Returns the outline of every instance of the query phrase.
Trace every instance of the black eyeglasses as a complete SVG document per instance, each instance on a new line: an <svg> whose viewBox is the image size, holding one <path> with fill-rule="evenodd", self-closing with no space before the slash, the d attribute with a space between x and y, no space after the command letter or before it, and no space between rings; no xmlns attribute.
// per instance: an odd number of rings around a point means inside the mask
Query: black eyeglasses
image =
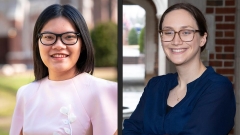
<svg viewBox="0 0 240 135"><path fill-rule="evenodd" d="M80 33L72 32L66 32L61 34L57 34L49 32L45 32L43 33L39 33L38 36L40 40L40 42L44 45L48 46L53 45L57 40L59 36L63 44L68 45L72 45L76 44L78 40L78 36L80 36Z"/></svg>
<svg viewBox="0 0 240 135"><path fill-rule="evenodd" d="M194 30L185 29L178 31L178 32L176 32L173 30L159 30L159 32L161 36L161 40L165 42L171 42L174 38L176 34L177 33L178 33L179 36L181 40L185 42L189 42L193 40L194 38L195 33L197 32L201 32L201 30Z"/></svg>

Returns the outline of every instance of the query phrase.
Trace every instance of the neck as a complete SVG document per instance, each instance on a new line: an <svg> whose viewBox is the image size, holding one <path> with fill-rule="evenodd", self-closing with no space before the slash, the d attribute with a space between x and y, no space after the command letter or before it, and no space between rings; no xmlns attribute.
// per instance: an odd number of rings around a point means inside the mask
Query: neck
<svg viewBox="0 0 240 135"><path fill-rule="evenodd" d="M186 65L182 65L176 66L176 67L178 74L178 78L179 86L185 86L189 83L195 80L201 76L202 74L206 69L206 68L203 64L201 60L199 58L199 61L197 61L194 63L193 63Z"/></svg>
<svg viewBox="0 0 240 135"><path fill-rule="evenodd" d="M78 75L79 73L77 69L73 70L60 72L49 71L49 79L55 81L61 81L70 79Z"/></svg>

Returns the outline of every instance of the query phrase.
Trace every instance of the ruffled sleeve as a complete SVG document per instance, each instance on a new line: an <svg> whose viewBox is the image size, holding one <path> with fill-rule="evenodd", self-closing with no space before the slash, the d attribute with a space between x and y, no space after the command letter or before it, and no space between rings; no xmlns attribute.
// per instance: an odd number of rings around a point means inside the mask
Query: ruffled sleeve
<svg viewBox="0 0 240 135"><path fill-rule="evenodd" d="M84 93L87 98L83 101L88 101L88 103L85 102L85 106L87 113L88 111L89 116L92 126L93 131L93 135L113 135L117 129L117 83L93 77L93 78L90 79L89 83L88 92Z"/></svg>
<svg viewBox="0 0 240 135"><path fill-rule="evenodd" d="M92 109L93 109L91 119L93 127L93 135L97 135L101 134L108 135L113 135L114 133L117 129L117 84L112 82L106 82L106 84L103 88L102 90L98 91L99 96L95 99L93 99L93 101L95 100L95 104Z"/></svg>

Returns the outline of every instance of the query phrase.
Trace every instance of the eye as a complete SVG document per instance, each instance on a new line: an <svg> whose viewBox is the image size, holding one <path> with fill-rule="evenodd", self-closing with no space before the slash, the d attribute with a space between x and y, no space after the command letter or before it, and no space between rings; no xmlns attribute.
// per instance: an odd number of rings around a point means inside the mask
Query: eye
<svg viewBox="0 0 240 135"><path fill-rule="evenodd" d="M51 34L43 34L42 37L42 39L47 40L51 40L55 39L55 35Z"/></svg>
<svg viewBox="0 0 240 135"><path fill-rule="evenodd" d="M72 33L66 33L68 34L64 34L63 37L65 40L75 40L77 37L77 35Z"/></svg>
<svg viewBox="0 0 240 135"><path fill-rule="evenodd" d="M168 36L174 35L175 32L171 30L164 30L163 33L163 35L170 35Z"/></svg>
<svg viewBox="0 0 240 135"><path fill-rule="evenodd" d="M194 32L191 30L182 30L181 29L180 34L184 36L190 35Z"/></svg>

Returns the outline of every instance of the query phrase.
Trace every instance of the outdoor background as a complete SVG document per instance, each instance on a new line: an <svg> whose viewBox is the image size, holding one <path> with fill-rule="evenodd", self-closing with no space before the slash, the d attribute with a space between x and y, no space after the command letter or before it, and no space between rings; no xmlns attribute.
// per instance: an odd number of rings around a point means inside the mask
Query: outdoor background
<svg viewBox="0 0 240 135"><path fill-rule="evenodd" d="M144 83L145 79L145 56L144 41L145 19L146 15L145 11L141 6L137 5L123 5L123 35L122 39L123 47L123 109L123 119L128 118L130 115L135 109L137 104L138 104L140 96L141 96L145 85Z"/></svg>
<svg viewBox="0 0 240 135"><path fill-rule="evenodd" d="M117 5L117 0L51 0L53 1L45 0L0 0L0 28L1 26L0 35L0 135L8 135L10 127L12 114L15 106L16 98L16 93L19 88L20 87L33 81L34 78L33 73L32 48L32 35L35 22L41 12L48 6L52 4L70 4L80 11L86 20L93 42L95 50L95 70L93 75L97 77L103 78L108 80L117 81Z"/></svg>

